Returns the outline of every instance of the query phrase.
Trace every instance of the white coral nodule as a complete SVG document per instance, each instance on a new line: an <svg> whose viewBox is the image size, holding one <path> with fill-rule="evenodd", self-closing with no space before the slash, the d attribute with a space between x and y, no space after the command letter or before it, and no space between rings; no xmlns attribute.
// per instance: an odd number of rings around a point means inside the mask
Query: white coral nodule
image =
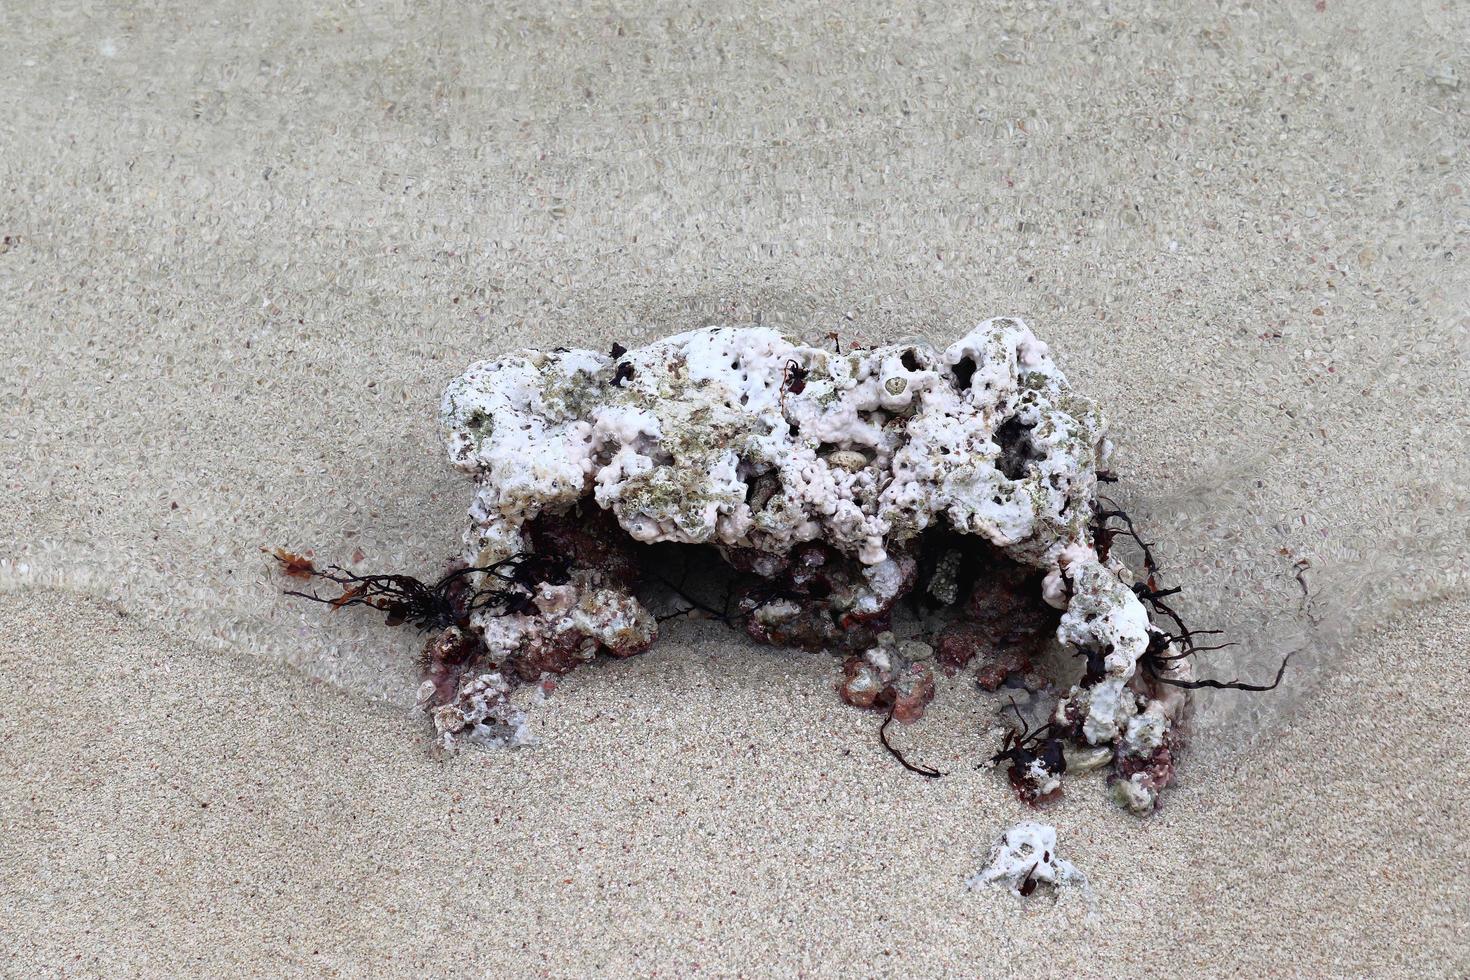
<svg viewBox="0 0 1470 980"><path fill-rule="evenodd" d="M968 888L1004 888L1017 897L1029 897L1039 885L1047 885L1055 889L1076 885L1087 887L1087 877L1070 862L1060 859L1057 853L1057 833L1053 826L1025 820L1008 829L992 846L987 865L965 881Z"/></svg>
<svg viewBox="0 0 1470 980"><path fill-rule="evenodd" d="M523 583L529 592L513 607L471 609L463 626L480 644L468 657L462 644L438 644L453 656L436 662L431 641L426 699L445 747L464 741L517 741L518 718L500 706L511 686L569 670L601 653L629 657L656 639L657 620L634 594L641 575L637 546L665 542L708 547L752 581L721 614L763 642L841 652L849 657L844 697L906 721L918 717L935 689L927 664L894 655L889 627L894 603L909 593L954 600L968 566L975 590L958 624L934 641L941 664L963 664L992 628L1016 629L1028 644L1053 637L1088 658L1088 676L1059 703L1047 734L1074 748L1111 747L1129 808L1146 813L1172 777L1171 728L1184 710L1184 692L1140 677L1139 660L1151 649L1172 649L1172 639L1152 626L1127 569L1094 539L1098 467L1110 449L1098 407L1072 391L1045 344L1018 318L984 321L943 350L918 340L843 353L796 344L767 328L708 328L680 334L631 351L526 350L475 363L446 389L441 406L450 456L477 484L461 561L472 569L489 569L518 555L554 555L563 569L552 584ZM1011 781L1033 800L1055 791L1064 767L1060 750L1044 753L1019 746ZM997 605L986 592L1002 579L1020 590ZM924 542L942 532L949 547L931 561Z"/></svg>

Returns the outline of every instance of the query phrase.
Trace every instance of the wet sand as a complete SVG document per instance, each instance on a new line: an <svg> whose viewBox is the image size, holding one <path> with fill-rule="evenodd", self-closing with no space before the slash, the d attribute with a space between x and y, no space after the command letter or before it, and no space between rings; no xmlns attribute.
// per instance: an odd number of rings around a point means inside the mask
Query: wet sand
<svg viewBox="0 0 1470 980"><path fill-rule="evenodd" d="M900 15L886 5L588 9L330 8L263 2L183 9L21 4L0 17L0 544L0 881L11 916L0 949L16 975L487 972L558 975L1121 974L1461 975L1470 970L1464 669L1467 625L1467 189L1459 159L1470 140L1464 11L1432 4L1046 10L1017 5ZM367 568L433 572L456 547L469 488L444 460L434 416L441 387L471 360L518 345L625 345L706 323L759 323L854 342L922 333L940 342L988 315L1022 314L1113 421L1124 502L1146 522L1194 620L1242 639L1217 669L1252 676L1299 649L1284 690L1257 698L1205 698L1180 781L1157 816L1141 822L1112 807L1098 777L1077 780L1045 815L1093 891L1025 902L963 888L1000 830L1030 814L983 768L996 702L954 678L921 723L894 732L907 752L949 774L932 782L904 772L877 745L876 719L837 701L835 659L762 649L710 623L676 622L650 654L576 671L535 713L538 748L434 761L413 700L415 636L284 601L261 547L283 545Z"/></svg>

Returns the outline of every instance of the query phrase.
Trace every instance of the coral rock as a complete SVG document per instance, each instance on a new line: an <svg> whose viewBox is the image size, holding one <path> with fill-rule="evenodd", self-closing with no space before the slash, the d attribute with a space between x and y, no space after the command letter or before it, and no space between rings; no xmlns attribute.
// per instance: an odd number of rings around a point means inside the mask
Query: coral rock
<svg viewBox="0 0 1470 980"><path fill-rule="evenodd" d="M966 561L980 565L959 625L935 640L939 662L954 666L986 653L986 686L1026 665L1053 638L1097 667L1057 705L1058 728L1075 748L1110 747L1143 769L1128 776L1157 782L1166 775L1133 719L1147 714L1168 729L1184 709L1179 692L1158 690L1138 676L1138 661L1158 638L1122 564L1094 546L1092 531L1098 467L1111 449L1095 405L1072 391L1044 343L1018 318L987 320L942 350L919 340L841 353L794 343L766 328L709 328L683 333L637 349L521 351L477 363L447 387L441 406L450 456L477 484L461 561L478 570L517 554L555 555L567 563L565 581L548 581L514 610L469 609L466 629L479 635L482 649L465 664L449 639L444 654L428 656L428 707L449 710L442 732L477 732L502 709L477 678L494 675L502 685L562 672L602 652L623 657L644 650L657 637L656 621L638 599L634 542L708 546L738 573L757 577L737 595L732 614L750 635L764 642L845 653L843 698L912 720L934 694L933 672L883 639L896 601L914 590L925 565L924 595L952 607L961 597ZM945 535L948 545L930 562L926 536Z"/></svg>
<svg viewBox="0 0 1470 980"><path fill-rule="evenodd" d="M465 677L451 701L434 709L432 715L438 735L437 744L443 749L452 751L463 743L486 747L517 747L531 743L532 739L525 714L508 700L515 685L497 671Z"/></svg>

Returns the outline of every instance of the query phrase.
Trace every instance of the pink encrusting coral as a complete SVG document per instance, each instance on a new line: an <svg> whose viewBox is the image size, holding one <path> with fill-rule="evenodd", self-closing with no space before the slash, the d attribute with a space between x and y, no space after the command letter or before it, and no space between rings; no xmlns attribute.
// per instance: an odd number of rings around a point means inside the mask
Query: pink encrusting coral
<svg viewBox="0 0 1470 980"><path fill-rule="evenodd" d="M1191 673L1175 638L1152 624L1135 577L1109 550L1097 494L1098 470L1111 449L1097 406L1072 391L1045 345L1017 318L984 321L943 350L918 340L844 353L795 344L769 328L705 328L661 340L634 351L525 350L476 363L447 387L442 407L450 457L477 485L461 560L472 580L515 556L543 556L544 579L520 579L521 599L475 608L429 641L422 697L446 749L477 741L513 745L525 728L508 699L514 685L565 672L601 654L632 656L655 642L658 620L638 597L639 582L667 577L638 558L638 547L666 543L703 547L741 580L718 614L761 642L841 653L846 657L839 689L845 700L904 721L919 717L934 691L933 666L892 637L894 606L905 596L949 609L948 624L931 637L939 666L952 671L979 657L984 688L1034 673L1034 662L1055 642L1086 665L1083 678L1059 695L1045 725L1008 743L1017 792L1033 800L1053 795L1070 758L1114 763L1118 799L1136 812L1150 811L1172 776L1172 757Z"/></svg>

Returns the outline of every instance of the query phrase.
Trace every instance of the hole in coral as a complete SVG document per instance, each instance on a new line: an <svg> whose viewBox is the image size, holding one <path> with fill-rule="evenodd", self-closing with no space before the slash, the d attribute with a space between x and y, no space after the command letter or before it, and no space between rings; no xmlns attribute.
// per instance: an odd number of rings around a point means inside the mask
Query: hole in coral
<svg viewBox="0 0 1470 980"><path fill-rule="evenodd" d="M752 512L758 512L764 509L769 501L780 491L780 480L778 475L772 471L760 475L748 481L746 490L745 501L751 508Z"/></svg>
<svg viewBox="0 0 1470 980"><path fill-rule="evenodd" d="M1018 480L1026 477L1031 463L1039 459L1041 454L1035 449L1030 437L1031 429L1022 422L1019 416L1013 416L1001 424L996 430L995 438L1000 448L1000 456L996 464L998 469L1009 479Z"/></svg>
<svg viewBox="0 0 1470 980"><path fill-rule="evenodd" d="M900 360L903 367L910 372L917 372L923 369L923 368L914 350L911 349L904 352L901 356Z"/></svg>
<svg viewBox="0 0 1470 980"><path fill-rule="evenodd" d="M1071 668L1069 660L1056 664L1055 635L1060 613L1042 600L1042 571L1013 562L984 541L958 533L942 522L891 553L897 576L877 589L859 562L819 542L807 542L779 555L753 548L665 543L631 546L638 566L639 598L662 621L689 618L716 619L764 644L855 656L877 646L882 633L927 644L936 664L950 671L979 660L978 684L992 692L1004 684L1030 689L1043 660L1058 676ZM765 474L756 481L770 480L754 498L775 487L774 474Z"/></svg>
<svg viewBox="0 0 1470 980"><path fill-rule="evenodd" d="M843 445L839 442L818 442L817 447L817 455L824 457L830 457L834 453L854 454L859 455L868 461L872 461L874 452L865 447L851 447L851 445Z"/></svg>
<svg viewBox="0 0 1470 980"><path fill-rule="evenodd" d="M960 360L952 367L952 371L957 389L963 392L971 387L973 376L977 369L977 363L970 357L966 356Z"/></svg>

